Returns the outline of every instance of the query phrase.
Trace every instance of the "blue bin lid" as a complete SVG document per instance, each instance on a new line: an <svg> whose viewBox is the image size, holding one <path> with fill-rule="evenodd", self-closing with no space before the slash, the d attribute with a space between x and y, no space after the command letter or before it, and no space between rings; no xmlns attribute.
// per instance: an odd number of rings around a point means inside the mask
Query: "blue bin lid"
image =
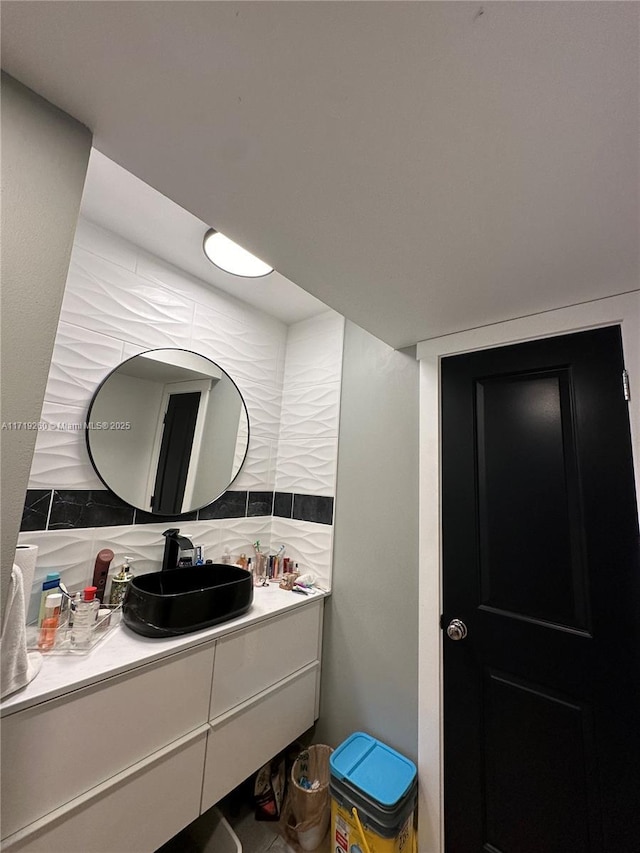
<svg viewBox="0 0 640 853"><path fill-rule="evenodd" d="M366 733L356 732L335 749L330 758L330 771L338 780L347 782L384 806L392 807L407 793L416 778L417 770L414 763L399 753Z"/></svg>

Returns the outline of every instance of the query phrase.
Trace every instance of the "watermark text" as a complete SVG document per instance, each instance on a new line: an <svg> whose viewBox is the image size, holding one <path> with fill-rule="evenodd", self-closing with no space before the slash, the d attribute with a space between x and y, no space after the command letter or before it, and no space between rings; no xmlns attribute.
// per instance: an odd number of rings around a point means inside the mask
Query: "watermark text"
<svg viewBox="0 0 640 853"><path fill-rule="evenodd" d="M71 422L31 421L3 421L0 427L2 431L48 431L75 432L87 430L120 430L124 431L132 429L132 423L129 421L105 421Z"/></svg>

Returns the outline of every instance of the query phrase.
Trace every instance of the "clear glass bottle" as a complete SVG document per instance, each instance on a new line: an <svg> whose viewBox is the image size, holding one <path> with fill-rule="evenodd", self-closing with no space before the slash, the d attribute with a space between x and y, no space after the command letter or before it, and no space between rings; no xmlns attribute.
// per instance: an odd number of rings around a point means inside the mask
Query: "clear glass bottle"
<svg viewBox="0 0 640 853"><path fill-rule="evenodd" d="M73 628L73 622L76 610L77 610L77 603L81 601L83 597L83 592L77 591L70 597L68 621L67 625L68 629Z"/></svg>
<svg viewBox="0 0 640 853"><path fill-rule="evenodd" d="M261 552L257 551L255 555L255 558L253 566L254 576L254 585L259 586L267 586L268 574L267 570L268 568L268 562L267 555Z"/></svg>
<svg viewBox="0 0 640 853"><path fill-rule="evenodd" d="M70 632L70 643L72 648L81 649L90 648L96 623L100 601L95 597L97 588L93 586L84 589L82 599L73 601L74 612L73 617L73 626Z"/></svg>

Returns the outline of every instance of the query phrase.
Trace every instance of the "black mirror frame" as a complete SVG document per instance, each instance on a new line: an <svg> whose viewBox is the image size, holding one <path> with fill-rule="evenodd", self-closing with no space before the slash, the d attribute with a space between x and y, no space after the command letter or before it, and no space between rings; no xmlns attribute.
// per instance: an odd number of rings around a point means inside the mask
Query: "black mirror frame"
<svg viewBox="0 0 640 853"><path fill-rule="evenodd" d="M147 353L165 350L188 353L205 359L221 371L229 380L237 391L244 409L247 425L247 441L245 451L241 462L233 478L222 490L206 503L192 508L186 512L170 516L177 518L187 516L213 503L227 491L240 474L246 460L250 443L251 429L249 414L246 402L237 384L225 369L216 362L200 353L182 348L174 347L158 347L137 353L121 362L106 375L95 390L88 408L84 431L86 447L93 469L101 481L109 491L130 506L139 511L158 516L159 520L167 516L154 512L149 508L139 507L131 503L114 489L106 480L98 468L91 449L89 437L93 430L89 429L93 408L99 393L103 387L108 381L123 365L136 358Z"/></svg>

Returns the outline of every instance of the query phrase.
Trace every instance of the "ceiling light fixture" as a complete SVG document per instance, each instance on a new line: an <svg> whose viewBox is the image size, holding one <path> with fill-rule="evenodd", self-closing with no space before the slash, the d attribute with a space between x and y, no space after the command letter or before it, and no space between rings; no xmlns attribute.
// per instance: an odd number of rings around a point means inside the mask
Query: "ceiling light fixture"
<svg viewBox="0 0 640 853"><path fill-rule="evenodd" d="M205 233L203 245L204 253L211 262L224 271L238 276L255 278L265 276L273 272L273 268L252 254L224 235L212 228Z"/></svg>

